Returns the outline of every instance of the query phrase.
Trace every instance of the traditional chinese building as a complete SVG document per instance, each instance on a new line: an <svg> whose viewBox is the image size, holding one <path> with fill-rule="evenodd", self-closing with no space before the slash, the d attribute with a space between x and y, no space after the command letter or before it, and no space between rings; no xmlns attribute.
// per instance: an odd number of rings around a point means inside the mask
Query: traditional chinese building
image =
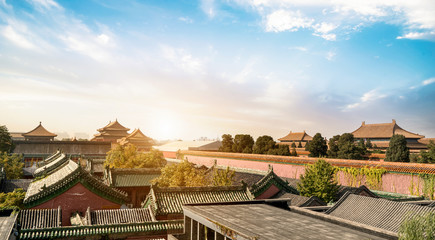
<svg viewBox="0 0 435 240"><path fill-rule="evenodd" d="M417 140L424 138L424 136L405 130L397 125L396 121L393 119L391 123L387 123L367 124L363 121L360 127L351 133L354 135L355 140L359 140L362 139L366 141L370 139L372 144L379 148L388 148L390 139L394 135L399 134L405 136L407 143L408 148L413 149L425 149L426 145L422 144Z"/></svg>
<svg viewBox="0 0 435 240"><path fill-rule="evenodd" d="M40 122L40 124L34 129L26 133L23 133L22 135L25 139L27 141L53 141L54 139L57 135L48 131L42 126L42 122Z"/></svg>
<svg viewBox="0 0 435 240"><path fill-rule="evenodd" d="M134 168L130 169L112 168L106 168L104 171L104 179L106 183L112 187L119 189L127 193L129 197L127 204L131 204L131 207L140 207L142 202L146 199L146 197L150 191L150 188L152 184L151 181L159 177L161 173L161 170L157 168Z"/></svg>
<svg viewBox="0 0 435 240"><path fill-rule="evenodd" d="M94 135L94 138L90 140L92 141L108 141L113 143L117 143L117 140L129 136L128 132L130 129L123 126L116 120L113 122L109 122L109 124L102 128L96 130L100 133Z"/></svg>
<svg viewBox="0 0 435 240"><path fill-rule="evenodd" d="M290 146L294 143L296 147L305 147L306 144L312 140L312 137L308 135L305 131L301 132L294 132L290 131L290 133L284 137L277 139L281 142L278 144L285 144Z"/></svg>
<svg viewBox="0 0 435 240"><path fill-rule="evenodd" d="M182 207L184 204L199 203L232 202L237 201L244 201L253 200L254 198L247 188L244 186L230 186L208 187L176 187L160 188L152 185L150 192L141 207L148 208L149 206L158 220L183 219L183 209Z"/></svg>
<svg viewBox="0 0 435 240"><path fill-rule="evenodd" d="M139 130L141 129L135 129L132 133L127 136L117 140L118 144L122 146L129 144L131 144L135 145L138 151L149 151L154 144L154 140L148 137Z"/></svg>
<svg viewBox="0 0 435 240"><path fill-rule="evenodd" d="M43 175L38 175L40 179L32 182L27 191L23 202L26 208L37 209L52 209L60 206L62 209L62 225L66 226L70 225L70 218L73 212L85 212L89 206L92 210L109 209L119 209L128 199L126 193L110 187L81 168L78 164L71 160L65 161L57 159L49 163L46 168L42 167L41 174ZM58 167L58 161L64 161Z"/></svg>

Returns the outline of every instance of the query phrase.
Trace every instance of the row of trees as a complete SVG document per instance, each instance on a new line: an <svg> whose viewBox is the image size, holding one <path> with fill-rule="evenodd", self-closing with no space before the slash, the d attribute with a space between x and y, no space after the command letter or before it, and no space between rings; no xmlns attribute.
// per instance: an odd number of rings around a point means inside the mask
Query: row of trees
<svg viewBox="0 0 435 240"><path fill-rule="evenodd" d="M153 184L157 184L157 186L162 187L179 187L210 186L231 186L233 183L233 178L236 173L228 168L225 170L214 169L214 171L210 174L204 169L197 168L191 163L185 160L178 164L171 164L166 166L161 169L162 173L157 179L153 180Z"/></svg>
<svg viewBox="0 0 435 240"><path fill-rule="evenodd" d="M6 126L0 126L0 166L5 172L8 179L18 179L22 177L24 164L22 160L22 156L17 154L12 154L14 149L14 145L12 141L12 138Z"/></svg>
<svg viewBox="0 0 435 240"><path fill-rule="evenodd" d="M280 145L275 142L271 136L266 135L258 137L255 143L253 137L247 134L237 134L234 138L229 134L223 134L222 137L222 145L219 150L223 152L247 153L262 154L277 155L290 156L292 155L297 156L296 151L293 149L291 153L288 145Z"/></svg>

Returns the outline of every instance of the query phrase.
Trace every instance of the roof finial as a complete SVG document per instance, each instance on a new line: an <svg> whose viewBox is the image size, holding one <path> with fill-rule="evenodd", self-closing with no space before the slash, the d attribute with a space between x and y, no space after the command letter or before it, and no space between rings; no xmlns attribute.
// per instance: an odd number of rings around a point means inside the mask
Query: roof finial
<svg viewBox="0 0 435 240"><path fill-rule="evenodd" d="M42 125L42 121L40 121L40 125Z"/></svg>
<svg viewBox="0 0 435 240"><path fill-rule="evenodd" d="M394 119L392 119L392 123L394 123L395 125L396 121L395 119Z"/></svg>
<svg viewBox="0 0 435 240"><path fill-rule="evenodd" d="M362 124L362 126L365 126L365 121L363 121Z"/></svg>

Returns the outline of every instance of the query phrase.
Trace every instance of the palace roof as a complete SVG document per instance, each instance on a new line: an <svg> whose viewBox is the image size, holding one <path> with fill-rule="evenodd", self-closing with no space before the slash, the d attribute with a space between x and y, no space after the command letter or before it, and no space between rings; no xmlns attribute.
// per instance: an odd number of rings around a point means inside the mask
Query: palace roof
<svg viewBox="0 0 435 240"><path fill-rule="evenodd" d="M69 160L66 164L56 170L49 175L41 179L36 180L31 183L25 196L24 203L27 207L31 207L36 206L55 197L56 196L66 191L71 187L80 182L82 184L91 191L112 201L118 203L124 203L127 199L127 194L119 190L114 189L92 176L81 168L78 164L73 161Z"/></svg>
<svg viewBox="0 0 435 240"><path fill-rule="evenodd" d="M176 187L160 188L155 186L151 186L151 190L146 199L141 205L146 209L149 205L155 216L173 214L182 214L183 212L182 205L186 204L197 203L231 202L253 200L253 197L247 188L243 186L195 187Z"/></svg>
<svg viewBox="0 0 435 240"><path fill-rule="evenodd" d="M62 151L59 150L59 148L56 152L50 155L42 161L38 163L38 166L42 166L47 164L53 161L58 158L58 157L62 155Z"/></svg>
<svg viewBox="0 0 435 240"><path fill-rule="evenodd" d="M267 174L256 183L251 186L250 187L250 192L256 197L260 196L262 194L271 187L272 184L282 191L284 191L290 193L299 194L299 193L296 189L289 185L289 183L285 181L274 173L273 168L270 164L269 169Z"/></svg>
<svg viewBox="0 0 435 240"><path fill-rule="evenodd" d="M162 171L158 168L135 168L125 169L117 168L119 169L113 168L109 168L104 171L104 177L107 184L114 187L136 187L151 186L151 181L154 179L159 177Z"/></svg>
<svg viewBox="0 0 435 240"><path fill-rule="evenodd" d="M57 135L53 133L50 132L43 127L41 121L40 124L34 129L26 133L21 134L25 137L29 137L27 136L34 137L56 137Z"/></svg>
<svg viewBox="0 0 435 240"><path fill-rule="evenodd" d="M98 129L96 130L100 132L109 131L129 131L130 129L123 126L117 121L117 119L113 122L109 122L109 124L102 128Z"/></svg>
<svg viewBox="0 0 435 240"><path fill-rule="evenodd" d="M340 186L340 187L335 197L335 200L338 200L344 196L348 192L352 194L370 197L377 198L379 198L379 196L374 193L364 185L359 186L361 187Z"/></svg>
<svg viewBox="0 0 435 240"><path fill-rule="evenodd" d="M313 196L309 197L298 195L281 191L272 198L277 199L289 199L290 201L290 206L306 207L317 206L325 206L328 204L327 203L317 197Z"/></svg>
<svg viewBox="0 0 435 240"><path fill-rule="evenodd" d="M56 209L28 209L20 211L20 215L19 220L20 218L21 229L40 229L60 227L61 225L61 208L59 207Z"/></svg>
<svg viewBox="0 0 435 240"><path fill-rule="evenodd" d="M423 138L425 136L413 133L412 133L403 129L397 125L395 120L394 120L390 123L369 124L365 124L365 122L362 122L362 125L356 130L352 132L355 138L385 138L383 139L390 138L396 134L404 135L406 139L407 138L414 138L418 139Z"/></svg>
<svg viewBox="0 0 435 240"><path fill-rule="evenodd" d="M348 220L397 233L402 222L409 217L419 216L429 212L435 212L435 209L428 207L387 200L385 199L362 196L346 193L333 207L326 212L326 214Z"/></svg>
<svg viewBox="0 0 435 240"><path fill-rule="evenodd" d="M103 159L87 159L86 164L86 168L85 166L86 171L90 172L91 173L95 173L102 174L104 171L104 163L106 159L102 158Z"/></svg>
<svg viewBox="0 0 435 240"><path fill-rule="evenodd" d="M430 207L435 208L435 201L432 202L432 203L427 206L428 207Z"/></svg>
<svg viewBox="0 0 435 240"><path fill-rule="evenodd" d="M122 145L126 144L130 142L135 143L144 143L152 145L152 139L147 136L141 132L139 128L137 129L136 129L131 133L129 135L118 140L118 142Z"/></svg>
<svg viewBox="0 0 435 240"><path fill-rule="evenodd" d="M25 191L27 191L28 188L32 180L33 179L4 179L1 181L0 192L6 193L11 192L12 192L16 189L21 188Z"/></svg>
<svg viewBox="0 0 435 240"><path fill-rule="evenodd" d="M277 139L280 141L311 141L312 139L312 137L307 134L306 133L305 131L301 132L294 132L290 131L290 132L287 136Z"/></svg>
<svg viewBox="0 0 435 240"><path fill-rule="evenodd" d="M0 240L4 240L15 239L15 237L13 237L14 227L18 215L14 210L10 209L2 209L4 210L0 210Z"/></svg>
<svg viewBox="0 0 435 240"><path fill-rule="evenodd" d="M63 153L62 152L59 156L58 154L56 158L53 158L49 161L47 161L48 163L38 168L34 171L34 177L39 177L50 173L65 164L69 161L68 157Z"/></svg>

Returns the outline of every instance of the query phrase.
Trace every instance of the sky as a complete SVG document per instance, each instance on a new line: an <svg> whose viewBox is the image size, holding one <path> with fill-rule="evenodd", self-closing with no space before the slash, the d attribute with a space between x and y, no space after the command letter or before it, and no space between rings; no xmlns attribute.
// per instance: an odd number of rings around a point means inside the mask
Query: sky
<svg viewBox="0 0 435 240"><path fill-rule="evenodd" d="M225 0L179 1L99 0L0 0L0 125L6 125L11 132L27 132L36 127L41 120L44 127L62 137L90 138L98 129L117 119L123 125L131 129L139 128L145 134L155 139L180 139L191 140L203 137L213 139L225 134L250 134L255 138L262 135L270 135L275 139L285 136L289 131L298 132L305 131L312 136L318 132L327 137L356 130L363 120L367 123L387 123L395 119L402 129L435 138L435 0L387 0L383 1L331 0Z"/></svg>

